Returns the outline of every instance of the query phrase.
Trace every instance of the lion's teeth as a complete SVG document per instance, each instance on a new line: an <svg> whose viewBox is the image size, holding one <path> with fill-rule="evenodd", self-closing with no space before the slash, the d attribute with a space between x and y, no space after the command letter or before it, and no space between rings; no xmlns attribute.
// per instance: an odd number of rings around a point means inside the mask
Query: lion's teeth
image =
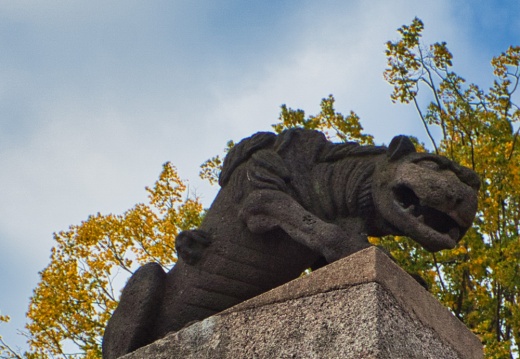
<svg viewBox="0 0 520 359"><path fill-rule="evenodd" d="M415 208L415 206L413 205L411 205L404 209L405 212L411 214L414 212Z"/></svg>

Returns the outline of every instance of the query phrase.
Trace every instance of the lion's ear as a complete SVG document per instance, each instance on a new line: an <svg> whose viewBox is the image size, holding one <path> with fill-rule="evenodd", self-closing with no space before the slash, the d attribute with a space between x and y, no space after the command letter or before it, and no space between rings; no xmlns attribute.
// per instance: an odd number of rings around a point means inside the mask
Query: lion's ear
<svg viewBox="0 0 520 359"><path fill-rule="evenodd" d="M387 151L387 155L390 161L394 161L399 159L408 154L416 152L415 146L412 142L408 137L403 135L399 135L394 137L390 143Z"/></svg>

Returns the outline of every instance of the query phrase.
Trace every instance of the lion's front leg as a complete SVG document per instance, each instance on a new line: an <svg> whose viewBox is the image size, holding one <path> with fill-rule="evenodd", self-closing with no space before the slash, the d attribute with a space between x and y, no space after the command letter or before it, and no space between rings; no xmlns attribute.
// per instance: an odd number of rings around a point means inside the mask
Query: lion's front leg
<svg viewBox="0 0 520 359"><path fill-rule="evenodd" d="M323 255L329 263L371 246L368 242L365 234L363 234L364 225L360 218L345 219L341 227L333 223L327 223L305 209L294 199L284 192L273 190L255 190L242 202L241 217L247 225L248 229L254 233L264 233L279 227L296 241Z"/></svg>

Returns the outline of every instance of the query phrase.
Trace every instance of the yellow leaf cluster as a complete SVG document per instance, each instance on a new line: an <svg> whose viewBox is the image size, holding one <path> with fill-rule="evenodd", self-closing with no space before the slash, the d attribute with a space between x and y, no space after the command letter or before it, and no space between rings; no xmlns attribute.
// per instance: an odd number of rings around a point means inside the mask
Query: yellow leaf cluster
<svg viewBox="0 0 520 359"><path fill-rule="evenodd" d="M355 141L361 144L373 145L373 136L363 133L363 128L360 122L360 118L352 110L347 117L335 111L334 104L335 100L333 96L329 94L329 97L322 100L320 105L321 109L320 113L314 116L305 117L305 113L302 109L294 110L289 108L285 105L281 105L281 111L278 123L272 125L276 133L281 133L284 129L299 127L307 129L318 130L327 134L329 138L336 137L343 141Z"/></svg>
<svg viewBox="0 0 520 359"><path fill-rule="evenodd" d="M520 47L514 45L491 61L494 70L495 80L488 92L458 76L452 69L452 55L444 42L425 47L420 40L423 27L421 20L414 19L411 26L404 26L397 31L402 35L398 41L387 43L388 68L385 72L385 78L393 87L392 100L404 103L413 103L436 152L475 170L479 174L482 183L479 195L479 210L474 228L469 231L457 249L440 253L432 257L436 275L433 291L462 320L479 335L485 345L486 358L509 358L519 353L518 344L520 340L520 312L517 308L520 297L520 180L519 129L520 110L513 97L520 80ZM425 110L421 107L417 97L421 86L429 91L431 101ZM436 142L430 131L432 127L440 128L442 135L440 142Z"/></svg>
<svg viewBox="0 0 520 359"><path fill-rule="evenodd" d="M171 163L166 163L155 185L147 189L149 196L149 204L138 204L121 215L93 215L78 225L72 225L68 230L54 234L55 245L52 249L50 263L40 274L41 280L33 294L27 315L29 322L26 327L30 335L31 354L37 357L77 357L66 352L66 346L72 344L79 350L78 358L101 358L100 346L102 334L111 313L116 307L120 289L126 279L139 265L153 261L168 269L176 262L175 238L179 231L196 227L200 224L203 210L197 199L184 199L186 188Z"/></svg>
<svg viewBox="0 0 520 359"><path fill-rule="evenodd" d="M200 166L201 170L199 174L200 178L208 180L211 185L218 184L219 175L223 164L222 158L218 155L211 158L206 161ZM226 149L223 151L228 152L234 145L234 141L228 141Z"/></svg>

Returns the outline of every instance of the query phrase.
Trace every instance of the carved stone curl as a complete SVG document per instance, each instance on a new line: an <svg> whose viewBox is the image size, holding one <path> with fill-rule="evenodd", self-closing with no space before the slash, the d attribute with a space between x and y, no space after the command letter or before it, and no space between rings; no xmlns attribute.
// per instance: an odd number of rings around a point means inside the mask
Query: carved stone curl
<svg viewBox="0 0 520 359"><path fill-rule="evenodd" d="M409 236L431 252L454 247L470 227L477 211L477 193L481 182L474 172L441 156L416 152L413 143L405 136L396 136L388 147L362 146L355 143L330 143L321 132L292 128L279 135L262 132L243 140L232 149L225 159L219 182L222 187L199 229L182 232L177 238L176 244L179 260L172 270L165 274L157 264L147 264L134 273L123 291L119 306L108 323L103 340L103 359L116 358L154 341L191 323L205 318L298 277L307 268L321 266L371 246L366 236L400 235Z"/></svg>

